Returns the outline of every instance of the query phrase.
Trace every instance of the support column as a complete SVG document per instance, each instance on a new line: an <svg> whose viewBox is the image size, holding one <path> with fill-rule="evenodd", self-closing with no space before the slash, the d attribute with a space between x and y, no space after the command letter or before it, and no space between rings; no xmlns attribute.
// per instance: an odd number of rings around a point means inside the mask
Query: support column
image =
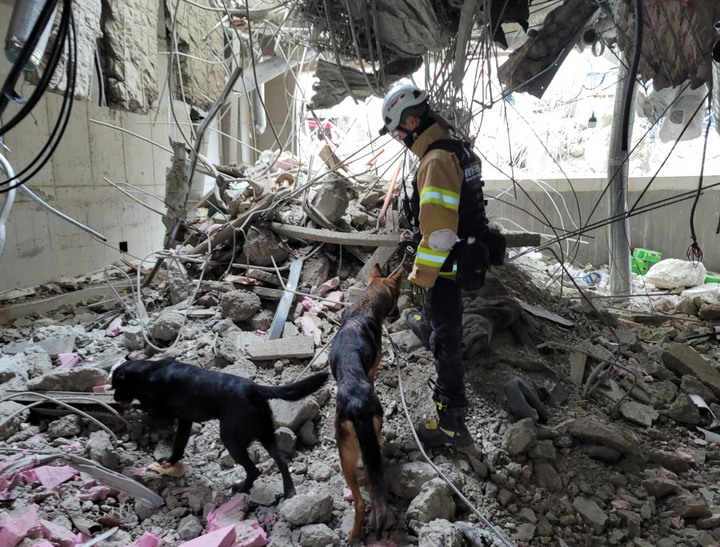
<svg viewBox="0 0 720 547"><path fill-rule="evenodd" d="M610 288L612 295L630 295L632 286L631 263L630 223L627 214L628 175L629 169L628 150L623 150L622 142L623 108L623 101L627 84L628 72L625 63L626 56L621 54L618 69L618 81L616 91L609 149L608 174L609 186L608 190L609 208L609 216L617 219L608 226L609 263L610 267ZM628 123L628 141L631 140L635 106L636 86L633 86L632 101Z"/></svg>

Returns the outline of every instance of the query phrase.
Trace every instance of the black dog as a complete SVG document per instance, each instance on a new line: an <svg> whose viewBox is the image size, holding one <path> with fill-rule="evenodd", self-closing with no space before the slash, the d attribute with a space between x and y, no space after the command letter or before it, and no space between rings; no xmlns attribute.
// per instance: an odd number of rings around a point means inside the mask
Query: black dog
<svg viewBox="0 0 720 547"><path fill-rule="evenodd" d="M220 437L233 459L245 468L246 480L233 486L233 491L248 492L260 473L248 455L247 448L253 440L258 440L275 461L282 475L285 497L291 497L296 493L288 468L275 440L273 418L268 399L299 400L320 388L329 377L329 373L319 373L294 383L280 386L263 386L236 375L206 370L196 366L169 359L153 361L145 360L127 361L116 368L111 375L115 401L127 405L135 399L140 401L142 409L155 416L179 420L171 456L165 461L172 466L181 459L190 436L192 423L218 419L220 423Z"/></svg>

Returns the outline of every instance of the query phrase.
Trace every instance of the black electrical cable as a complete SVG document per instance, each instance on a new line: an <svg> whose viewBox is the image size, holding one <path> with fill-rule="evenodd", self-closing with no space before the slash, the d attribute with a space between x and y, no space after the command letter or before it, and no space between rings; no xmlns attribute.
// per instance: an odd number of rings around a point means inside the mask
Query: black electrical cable
<svg viewBox="0 0 720 547"><path fill-rule="evenodd" d="M623 101L621 133L621 151L626 154L629 148L629 140L631 111L633 104L633 96L635 87L635 83L638 71L643 41L643 17L641 0L634 0L635 22L635 35L633 57L628 73Z"/></svg>
<svg viewBox="0 0 720 547"><path fill-rule="evenodd" d="M704 254L699 244L698 244L694 221L696 208L703 188L703 178L707 147L711 120L706 123L703 149L700 172L697 191L691 210L690 217L690 229L692 242L686 253L687 258L694 263L702 261ZM707 97L708 103L708 111L712 112L712 83L710 83Z"/></svg>
<svg viewBox="0 0 720 547"><path fill-rule="evenodd" d="M47 65L38 84L30 97L12 119L0 127L0 137L17 125L31 112L47 89L61 56L53 49L49 55ZM10 96L14 94L14 87L19 77L14 72L22 71L27 59L22 60L25 55L21 55L14 64L0 94L0 115L4 111ZM66 12L72 8L72 0L63 0L64 7L56 42L62 44L64 35L69 27L69 18L65 16ZM30 55L35 48L36 40L32 43L32 33L23 49L23 54L31 43L33 47L29 47ZM32 31L35 31L42 18L39 19ZM47 20L41 29L41 33L47 24ZM51 12L56 8L53 4ZM47 3L43 10L47 7Z"/></svg>
<svg viewBox="0 0 720 547"><path fill-rule="evenodd" d="M30 58L38 42L52 15L58 0L48 0L43 7L33 28L16 61L13 65L4 83L0 92L0 117L14 95L14 88L22 73L27 62ZM0 136L6 132L5 125L0 130Z"/></svg>
<svg viewBox="0 0 720 547"><path fill-rule="evenodd" d="M71 114L76 87L77 65L77 37L72 7L68 11L68 19L71 31L66 34L68 43L68 51L66 67L67 83L57 120L46 143L30 164L20 171L12 178L0 181L0 193L4 193L16 188L33 177L44 168L56 150L65 133ZM56 47L62 51L63 43L56 43Z"/></svg>

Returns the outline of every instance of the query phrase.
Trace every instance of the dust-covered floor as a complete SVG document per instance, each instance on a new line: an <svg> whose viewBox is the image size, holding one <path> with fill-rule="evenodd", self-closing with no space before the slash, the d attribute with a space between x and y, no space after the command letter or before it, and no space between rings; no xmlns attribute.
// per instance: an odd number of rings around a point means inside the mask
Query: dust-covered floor
<svg viewBox="0 0 720 547"><path fill-rule="evenodd" d="M688 395L701 395L719 417L718 342L711 337L690 337L711 330L713 324L689 313L687 301L661 313L631 311L632 306L593 307L576 297L562 299L537 286L521 268L511 265L494 270L484 290L466 298L467 383L470 401L467 422L480 453L473 455L445 449L428 453L442 479L417 447L405 414L405 403L413 422L432 414L428 378L434 375L432 357L399 319L387 323L394 344L387 340L376 387L384 407L384 451L390 510L384 544L432 546L503 545L503 537L516 545L622 545L655 546L720 544L720 450L694 428L709 422ZM216 421L194 426L184 461L188 470L182 478L164 477L147 468L155 459L169 455L173 430L136 410L123 411L124 423L94 401L76 401L73 405L89 415L82 415L51 402L32 409L21 407L28 402L0 402L0 470L13 469L0 477L0 538L19 545L79 545L114 529L98 546L118 546L158 544L173 547L228 524L235 524L239 545L343 545L354 514L341 471L333 434L334 386L333 379L306 401L273 407L280 425L276 435L288 456L297 496L285 501L277 467L260 446L253 446L252 455L263 472L248 496L231 494L230 485L244 478L221 444ZM120 313L123 323L109 321L118 314L115 301L62 308L45 316L19 319L0 330L4 349L29 340L33 343L0 357L0 386L6 397L18 390L89 391L105 382L110 367L126 355L176 358L208 368L249 376L264 384L284 383L328 366L324 345L334 331L342 313L339 306L313 308L308 300L290 313L299 327L287 327L286 336L308 327L298 320L311 309L319 343L314 359L249 360L247 350L268 326L268 304L244 321L228 319L227 294L237 290L215 281L205 287L183 326L173 330L168 310L158 303L149 316L165 315L165 325L150 328L157 345L164 329L183 334L168 350L150 352L129 312ZM58 453L82 456L133 479L161 496L162 506L153 510L122 490L77 471L53 482L32 471L38 461L14 468L11 463L25 456ZM504 386L517 378L525 379L542 397L549 416L545 424L519 419L508 410ZM511 327L493 331L487 348L481 309L489 305L511 307L517 315ZM69 366L41 347L41 341L70 337L81 363ZM39 523L24 537L10 536L18 521ZM401 297L401 308L409 305L409 292ZM695 313L713 303L697 302ZM64 468L66 461L59 459L49 464ZM105 432L91 416L111 430Z"/></svg>

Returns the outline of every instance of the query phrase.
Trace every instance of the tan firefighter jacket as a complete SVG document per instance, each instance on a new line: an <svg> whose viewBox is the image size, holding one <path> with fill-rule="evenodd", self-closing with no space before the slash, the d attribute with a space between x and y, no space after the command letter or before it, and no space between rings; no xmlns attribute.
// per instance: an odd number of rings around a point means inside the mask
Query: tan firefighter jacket
<svg viewBox="0 0 720 547"><path fill-rule="evenodd" d="M458 213L463 175L459 162L455 154L447 150L435 149L425 153L429 145L437 140L450 138L449 132L436 122L418 136L410 150L421 159L417 172L417 190L419 194L419 227L422 237L416 252L414 266L408 278L411 283L426 288L432 287L439 275L455 279L457 268L455 263L450 271L439 273L451 249L440 251L431 249L429 243L430 234L438 230L450 230L457 235L458 229Z"/></svg>

